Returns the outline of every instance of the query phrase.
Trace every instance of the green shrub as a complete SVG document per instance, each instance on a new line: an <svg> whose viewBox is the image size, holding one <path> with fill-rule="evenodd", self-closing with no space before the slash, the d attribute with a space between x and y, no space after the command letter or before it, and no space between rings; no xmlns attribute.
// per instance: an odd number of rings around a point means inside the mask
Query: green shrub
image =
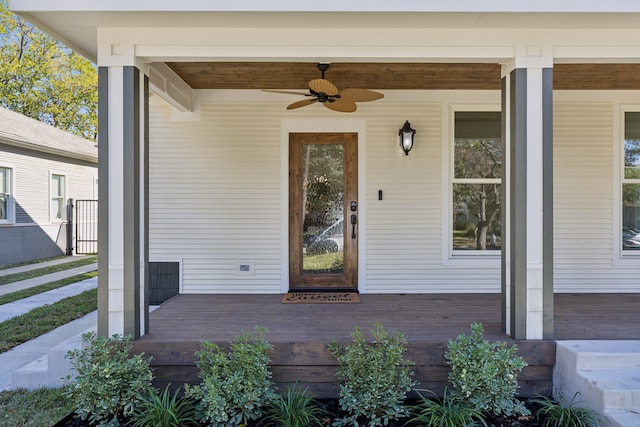
<svg viewBox="0 0 640 427"><path fill-rule="evenodd" d="M368 343L360 328L356 328L352 334L353 344L342 346L335 342L330 343L328 349L337 358L339 366L337 373L340 384L340 407L349 414L334 422L334 426L356 426L366 424L371 427L386 425L391 421L408 415L408 409L403 406L406 394L415 383L411 379L413 363L403 359L406 348L406 340L401 333L390 336L386 333L381 324L377 323L372 333L375 341Z"/></svg>
<svg viewBox="0 0 640 427"><path fill-rule="evenodd" d="M71 360L72 366L78 376L74 379L67 375L66 379L68 386L65 390L65 396L73 400L77 404L76 413L84 420L88 420L93 424L104 426L110 426L119 425L119 420L132 414L135 406L141 402L141 396L145 395L151 383L153 377L149 362L144 358L143 354L131 355L131 344L127 341L131 338L114 335L110 338L104 337L96 337L95 333L88 333L83 335L83 349L76 349L67 353L66 357Z"/></svg>
<svg viewBox="0 0 640 427"><path fill-rule="evenodd" d="M518 386L517 375L527 364L522 358L516 355L517 345L507 347L505 342L499 342L491 343L483 338L484 331L481 324L473 323L471 327L471 335L460 334L455 340L449 340L448 349L445 353L445 357L451 368L449 379L453 386L452 397L468 403L478 411L484 414L499 416L526 415L530 414L524 403L514 398Z"/></svg>
<svg viewBox="0 0 640 427"><path fill-rule="evenodd" d="M325 412L312 397L308 394L307 389L301 389L296 386L291 386L283 393L272 399L266 409L266 415L264 420L266 426L279 427L305 427L322 426L323 422L322 417Z"/></svg>
<svg viewBox="0 0 640 427"><path fill-rule="evenodd" d="M433 396L433 400L418 393L419 397L418 404L410 408L412 413L415 414L409 421L415 424L416 427L473 427L482 425L486 427L486 423L481 413L476 410L464 402L450 396L445 389L442 399L438 399L434 393L430 392Z"/></svg>
<svg viewBox="0 0 640 427"><path fill-rule="evenodd" d="M570 402L567 404L562 396L559 403L545 397L533 401L539 405L539 409L535 412L538 419L543 418L543 427L600 427L600 422L596 413L593 409L578 405L582 402L576 401L579 392L576 392Z"/></svg>
<svg viewBox="0 0 640 427"><path fill-rule="evenodd" d="M262 337L267 330L258 327L256 336L246 332L230 344L228 353L217 345L206 341L202 343L202 350L196 352L201 384L191 387L186 384L186 394L196 400L197 417L199 421L206 422L215 427L227 427L243 425L262 416L264 407L275 395L269 363L269 353L273 346Z"/></svg>
<svg viewBox="0 0 640 427"><path fill-rule="evenodd" d="M198 425L195 419L195 406L192 400L186 397L179 398L180 388L171 394L169 385L167 385L163 391L159 394L155 388L149 389L148 393L136 407L131 417L133 422L132 427L169 427L196 426Z"/></svg>

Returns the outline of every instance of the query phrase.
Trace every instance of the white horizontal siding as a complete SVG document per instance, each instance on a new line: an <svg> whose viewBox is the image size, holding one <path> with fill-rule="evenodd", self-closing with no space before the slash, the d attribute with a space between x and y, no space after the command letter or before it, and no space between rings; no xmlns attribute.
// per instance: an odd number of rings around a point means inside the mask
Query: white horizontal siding
<svg viewBox="0 0 640 427"><path fill-rule="evenodd" d="M442 104L438 102L426 103L395 103L391 105L376 104L371 107L372 113L367 118L367 214L366 230L367 234L367 293L400 292L404 293L445 292L498 292L500 285L500 272L498 268L477 268L469 269L442 265L442 166L441 162L443 146L442 135ZM406 157L398 145L397 129L408 119L416 132L414 149ZM383 190L383 200L379 201L377 197L379 188Z"/></svg>
<svg viewBox="0 0 640 427"><path fill-rule="evenodd" d="M150 145L150 260L174 260L182 263L182 291L186 293L280 293L288 259L282 259L282 242L288 231L281 226L283 192L287 192L288 182L281 182L281 120L347 117L316 106L290 111L283 110L286 102L225 102L208 99L202 104L202 120L198 122L172 122L170 108L152 103ZM360 194L362 224L360 234L364 237L363 279L368 293L500 292L500 270L495 260L477 261L466 267L463 260L450 265L443 264L442 201L443 151L447 146L443 138L443 105L440 101L410 102L385 101L360 105L356 117L366 122L366 145L364 194ZM639 268L615 266L613 245L614 229L613 123L615 102L562 102L554 103L554 167L555 287L558 292L607 292L636 290ZM406 157L399 147L397 131L407 119L417 131L415 148ZM238 273L238 264L252 264L251 274ZM383 200L378 200L378 190L383 190Z"/></svg>
<svg viewBox="0 0 640 427"><path fill-rule="evenodd" d="M35 152L16 147L3 145L0 140L0 166L9 166L13 168L14 174L14 195L16 202L25 213L15 219L20 223L37 223L41 225L46 225L50 223L50 195L49 191L51 173L62 174L66 176L67 198L80 199L94 199L94 181L97 177L97 165L86 162L45 153Z"/></svg>
<svg viewBox="0 0 640 427"><path fill-rule="evenodd" d="M154 105L150 115L151 126L150 135L150 259L174 260L182 262L182 290L186 293L235 293L250 292L275 293L280 291L281 274L280 239L281 190L280 175L280 108L267 106L253 107L248 104L216 103L203 103L201 122L171 123L169 107ZM250 263L254 269L251 275L236 275L237 265Z"/></svg>
<svg viewBox="0 0 640 427"><path fill-rule="evenodd" d="M613 103L581 103L561 102L554 106L554 254L555 262L554 287L556 292L608 292L627 291L637 286L638 268L630 273L637 276L630 281L629 271L614 267L613 259L616 253L613 247L614 225L614 208L613 139Z"/></svg>

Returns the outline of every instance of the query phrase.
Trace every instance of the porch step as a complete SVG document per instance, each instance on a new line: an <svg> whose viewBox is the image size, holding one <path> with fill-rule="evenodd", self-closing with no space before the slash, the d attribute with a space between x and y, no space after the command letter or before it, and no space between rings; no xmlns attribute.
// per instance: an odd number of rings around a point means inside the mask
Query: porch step
<svg viewBox="0 0 640 427"><path fill-rule="evenodd" d="M12 373L11 384L13 389L22 388L32 390L42 387L47 387L48 385L46 381L47 377L48 364L48 356L46 355L29 363Z"/></svg>
<svg viewBox="0 0 640 427"><path fill-rule="evenodd" d="M639 410L629 411L618 410L616 411L605 411L604 414L609 423L610 427L623 427L640 426L640 408Z"/></svg>
<svg viewBox="0 0 640 427"><path fill-rule="evenodd" d="M557 400L563 395L565 400L570 400L576 392L580 393L578 400L595 410L613 426L627 427L640 426L640 371L640 341L559 341L557 345L556 358L556 366L554 372L554 396Z"/></svg>
<svg viewBox="0 0 640 427"><path fill-rule="evenodd" d="M72 374L71 363L66 357L67 352L72 350L81 348L82 344L82 334L96 329L91 328L86 331L62 342L49 350L46 355L26 364L12 373L11 382L12 389L21 388L32 390L41 387L56 388L62 386L64 382L63 378L67 375Z"/></svg>

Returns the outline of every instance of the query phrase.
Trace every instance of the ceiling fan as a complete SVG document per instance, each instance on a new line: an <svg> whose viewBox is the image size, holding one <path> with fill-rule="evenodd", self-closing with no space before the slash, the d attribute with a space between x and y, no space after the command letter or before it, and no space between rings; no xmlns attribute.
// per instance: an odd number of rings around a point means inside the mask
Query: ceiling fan
<svg viewBox="0 0 640 427"><path fill-rule="evenodd" d="M263 90L269 92L302 95L308 98L293 103L287 106L288 110L299 108L319 102L329 109L340 112L353 112L357 110L356 102L364 102L377 100L385 97L381 93L365 89L347 88L340 90L333 84L329 81L325 79L325 71L329 69L330 63L319 63L317 66L322 74L322 78L312 80L308 82L309 93L288 91L270 90Z"/></svg>

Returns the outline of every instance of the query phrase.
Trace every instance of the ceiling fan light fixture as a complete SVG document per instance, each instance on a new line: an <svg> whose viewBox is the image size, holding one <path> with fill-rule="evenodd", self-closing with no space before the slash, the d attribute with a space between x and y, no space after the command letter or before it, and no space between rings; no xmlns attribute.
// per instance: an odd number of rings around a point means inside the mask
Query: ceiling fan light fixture
<svg viewBox="0 0 640 427"><path fill-rule="evenodd" d="M340 90L332 83L324 78L325 71L329 69L330 63L320 63L316 65L322 74L322 78L309 81L308 85L309 93L275 90L264 90L268 92L291 94L296 94L308 97L308 99L295 102L287 106L287 110L297 109L317 102L323 105L328 109L339 112L353 112L357 110L356 102L365 102L378 100L385 96L381 93L366 89L347 88Z"/></svg>
<svg viewBox="0 0 640 427"><path fill-rule="evenodd" d="M399 144L406 156L407 156L413 147L414 143L414 138L416 130L412 128L408 120L404 124L402 128L399 129Z"/></svg>

